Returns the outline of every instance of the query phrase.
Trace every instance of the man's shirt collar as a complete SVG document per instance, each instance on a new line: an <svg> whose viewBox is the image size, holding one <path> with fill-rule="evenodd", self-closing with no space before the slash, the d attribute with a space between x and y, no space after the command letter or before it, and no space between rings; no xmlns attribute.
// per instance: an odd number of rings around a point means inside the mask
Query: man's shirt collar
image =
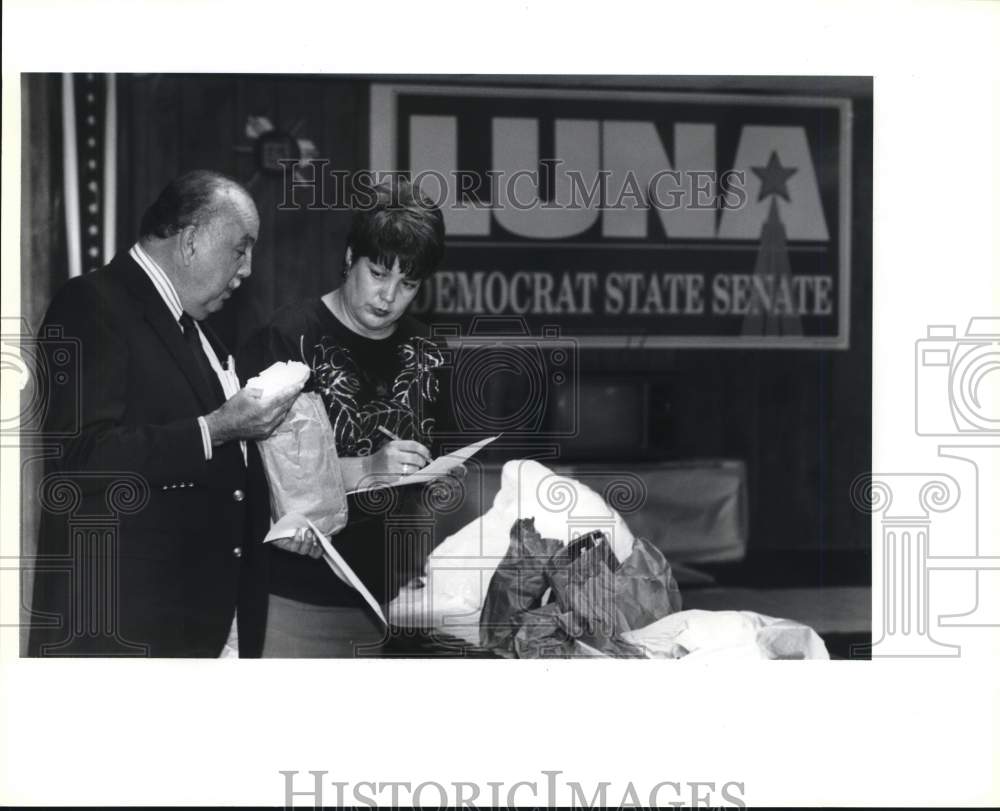
<svg viewBox="0 0 1000 811"><path fill-rule="evenodd" d="M152 282L173 316L178 322L184 311L180 299L172 282L163 270L137 242L130 250L129 254L145 272Z"/></svg>

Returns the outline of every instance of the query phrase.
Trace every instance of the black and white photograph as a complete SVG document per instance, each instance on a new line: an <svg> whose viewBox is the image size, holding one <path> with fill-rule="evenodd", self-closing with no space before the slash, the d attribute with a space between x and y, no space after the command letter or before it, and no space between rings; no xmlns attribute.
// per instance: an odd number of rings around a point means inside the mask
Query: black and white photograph
<svg viewBox="0 0 1000 811"><path fill-rule="evenodd" d="M690 17L636 2L610 8L386 4L385 8L158 3L130 11L111 3L14 2L5 12L3 94L2 533L0 537L0 694L4 695L2 805L261 805L277 807L716 807L996 803L995 670L1000 612L1000 534L993 504L1000 463L1000 309L996 282L997 6L969 0L890 3L869 13L821 2L691 9Z"/></svg>
<svg viewBox="0 0 1000 811"><path fill-rule="evenodd" d="M27 656L319 657L426 656L866 659L871 646L871 522L849 495L871 469L871 304L872 82L870 77L444 76L232 76L88 73L22 76L22 128L30 204L22 210L25 305L40 326L33 347L39 361L25 395L36 420L24 448L22 502Z"/></svg>

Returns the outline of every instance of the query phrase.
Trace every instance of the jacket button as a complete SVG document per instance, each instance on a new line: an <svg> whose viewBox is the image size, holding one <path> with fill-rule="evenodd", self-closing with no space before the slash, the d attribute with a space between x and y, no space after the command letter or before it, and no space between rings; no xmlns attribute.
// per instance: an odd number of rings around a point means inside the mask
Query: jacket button
<svg viewBox="0 0 1000 811"><path fill-rule="evenodd" d="M233 548L232 553L234 557L239 558L242 556L242 548L240 547L237 547Z"/></svg>
<svg viewBox="0 0 1000 811"><path fill-rule="evenodd" d="M243 502L245 498L245 493L240 489L238 489L233 492L232 497L235 502Z"/></svg>

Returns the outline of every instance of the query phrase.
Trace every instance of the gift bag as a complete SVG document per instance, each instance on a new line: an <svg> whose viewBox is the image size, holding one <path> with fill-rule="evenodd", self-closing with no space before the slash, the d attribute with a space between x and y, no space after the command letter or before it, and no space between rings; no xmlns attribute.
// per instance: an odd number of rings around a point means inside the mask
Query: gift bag
<svg viewBox="0 0 1000 811"><path fill-rule="evenodd" d="M303 393L298 396L285 418L271 436L257 443L270 487L272 517L276 523L289 514L301 515L328 537L345 527L348 516L347 500L332 429L320 395L316 393Z"/></svg>

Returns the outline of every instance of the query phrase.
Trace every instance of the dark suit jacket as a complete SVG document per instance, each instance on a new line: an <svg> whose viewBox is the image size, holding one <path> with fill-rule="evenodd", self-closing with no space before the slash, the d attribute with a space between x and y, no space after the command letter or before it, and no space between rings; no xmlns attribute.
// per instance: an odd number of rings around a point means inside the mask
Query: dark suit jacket
<svg viewBox="0 0 1000 811"><path fill-rule="evenodd" d="M268 490L254 442L248 442L248 464L244 465L238 441L213 448L213 459L206 462L197 419L220 404L196 366L179 326L144 271L124 252L104 268L66 283L53 300L40 334L48 381L44 437L59 447L58 458L50 459L38 494L42 512L29 655L101 655L216 656L221 652L237 607L241 656L260 656L267 606L266 557L261 542L269 524ZM206 331L223 360L227 357L217 340Z"/></svg>

